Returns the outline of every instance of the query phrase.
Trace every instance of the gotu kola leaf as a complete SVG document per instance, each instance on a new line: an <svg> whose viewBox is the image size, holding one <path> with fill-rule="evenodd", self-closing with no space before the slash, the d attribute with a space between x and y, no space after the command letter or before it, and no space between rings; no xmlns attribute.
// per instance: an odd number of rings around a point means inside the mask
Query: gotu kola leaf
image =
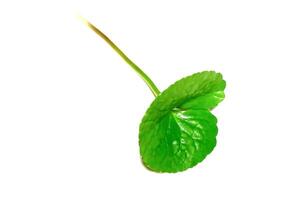
<svg viewBox="0 0 300 200"><path fill-rule="evenodd" d="M160 172L177 172L185 170L195 165L200 162L212 151L216 144L217 126L217 119L210 112L216 105L224 99L225 82L222 78L222 74L211 71L206 71L189 76L178 81L161 93L150 78L131 60L102 32L89 22L83 19L84 23L109 44L140 76L146 83L156 98L151 104L141 122L139 136L140 152L142 160L145 166L153 171Z"/></svg>
<svg viewBox="0 0 300 200"><path fill-rule="evenodd" d="M139 140L140 148L140 152L144 165L151 170L159 172L175 172L182 171L195 165L200 162L212 151L216 144L217 126L216 127L217 119L209 111L224 99L225 82L222 78L222 74L211 71L204 71L206 72L197 73L182 79L173 84L159 95L156 98L150 106L142 120L140 127Z"/></svg>

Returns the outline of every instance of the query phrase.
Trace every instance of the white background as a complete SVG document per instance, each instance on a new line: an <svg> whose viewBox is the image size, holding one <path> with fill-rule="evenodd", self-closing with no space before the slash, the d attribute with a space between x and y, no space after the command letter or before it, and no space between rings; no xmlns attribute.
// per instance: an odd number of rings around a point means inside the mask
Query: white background
<svg viewBox="0 0 300 200"><path fill-rule="evenodd" d="M300 80L299 76L300 58L300 8L299 1L283 0L228 0L186 1L166 0L111 0L83 1L0 1L0 199L60 200L75 199L141 199L145 200L164 199L300 199L300 173L300 130L299 126ZM145 169L139 160L138 127L142 116L154 97L144 83L110 47L76 18L76 11L80 13L98 26L118 44L153 80L161 90L182 77L204 70L215 70L222 73L227 82L226 99L213 112L218 118L219 133L217 147L202 163L184 172L175 174L156 174Z"/></svg>

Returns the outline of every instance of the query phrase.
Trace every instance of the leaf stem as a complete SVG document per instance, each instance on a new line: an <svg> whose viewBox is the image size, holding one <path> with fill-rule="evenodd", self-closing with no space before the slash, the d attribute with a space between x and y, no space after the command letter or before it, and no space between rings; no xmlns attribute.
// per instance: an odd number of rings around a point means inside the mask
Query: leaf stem
<svg viewBox="0 0 300 200"><path fill-rule="evenodd" d="M155 97L159 95L160 93L159 89L158 89L154 83L138 66L130 59L126 56L120 48L116 45L101 31L91 23L82 17L80 17L85 24L99 36L113 48L123 59L126 63L130 65L133 70L143 79Z"/></svg>

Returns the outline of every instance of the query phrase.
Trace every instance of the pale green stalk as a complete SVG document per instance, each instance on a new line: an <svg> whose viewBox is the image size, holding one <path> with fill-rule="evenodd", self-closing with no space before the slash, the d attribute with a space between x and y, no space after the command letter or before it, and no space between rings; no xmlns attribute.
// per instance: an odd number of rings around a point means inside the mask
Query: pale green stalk
<svg viewBox="0 0 300 200"><path fill-rule="evenodd" d="M105 41L124 59L126 63L128 63L131 67L145 82L148 86L155 97L159 95L161 93L153 82L137 65L123 53L123 51L117 46L101 31L87 20L81 17L81 18L86 25L91 29Z"/></svg>

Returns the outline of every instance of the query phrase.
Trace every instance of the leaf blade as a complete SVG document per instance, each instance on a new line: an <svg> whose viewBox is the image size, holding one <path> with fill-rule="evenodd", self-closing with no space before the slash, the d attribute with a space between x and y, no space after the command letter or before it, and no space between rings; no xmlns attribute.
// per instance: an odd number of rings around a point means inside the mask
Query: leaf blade
<svg viewBox="0 0 300 200"><path fill-rule="evenodd" d="M217 120L209 111L220 103L225 98L224 91L226 84L220 73L204 71L206 72L197 73L182 79L176 82L164 91L153 101L142 120L140 127L139 141L140 147L140 154L145 166L154 171L161 172L176 172L185 170L195 165L200 162L212 151L216 144L217 126Z"/></svg>

